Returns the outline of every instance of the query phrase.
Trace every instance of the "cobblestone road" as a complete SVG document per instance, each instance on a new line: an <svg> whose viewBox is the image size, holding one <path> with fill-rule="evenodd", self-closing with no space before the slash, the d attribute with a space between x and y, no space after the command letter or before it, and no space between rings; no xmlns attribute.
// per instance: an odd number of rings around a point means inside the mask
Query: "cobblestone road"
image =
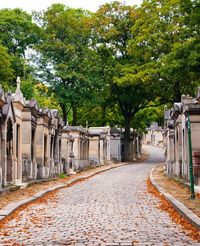
<svg viewBox="0 0 200 246"><path fill-rule="evenodd" d="M173 223L165 212L159 210L157 207L159 203L156 198L147 193L146 188L146 180L150 170L156 162L161 162L163 154L161 149L150 148L151 154L148 160L144 163L129 165L117 168L98 175L88 180L65 189L59 191L55 198L45 203L31 205L26 209L20 213L20 218L11 220L6 229L2 232L5 236L0 236L0 245L12 245L16 242L22 245L73 245L80 246L87 245L91 246L102 245L112 246L149 245L175 245L179 246L184 245L199 245L184 234L179 226Z"/></svg>

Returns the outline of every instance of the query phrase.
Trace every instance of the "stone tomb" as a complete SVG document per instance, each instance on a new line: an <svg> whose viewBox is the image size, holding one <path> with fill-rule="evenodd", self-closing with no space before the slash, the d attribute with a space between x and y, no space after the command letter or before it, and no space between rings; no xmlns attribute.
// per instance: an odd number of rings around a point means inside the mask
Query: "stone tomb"
<svg viewBox="0 0 200 246"><path fill-rule="evenodd" d="M1 88L0 90L0 97L1 95L0 103L1 107L0 136L0 141L1 145L0 150L1 161L0 168L0 187L5 186L9 184L13 184L17 182L16 168L16 151L15 124L16 120L15 115L14 108L12 100L12 94L10 93L4 94L3 90Z"/></svg>
<svg viewBox="0 0 200 246"><path fill-rule="evenodd" d="M36 136L37 120L37 116L39 111L39 107L36 101L34 100L29 100L31 101L26 101L24 109L22 113L22 119L23 123L22 132L22 155L23 171L22 173L23 177L23 181L26 181L36 179L38 176L38 171L36 157Z"/></svg>
<svg viewBox="0 0 200 246"><path fill-rule="evenodd" d="M80 170L89 165L89 137L88 130L84 128L81 126L67 126L64 128L66 133L66 131L68 131L71 138L73 138L73 150L72 152L72 148L70 152L69 152L70 166L73 171ZM66 146L65 150L67 148Z"/></svg>
<svg viewBox="0 0 200 246"><path fill-rule="evenodd" d="M63 128L62 135L62 152L61 150L62 155L62 159L66 160L65 161L64 167L65 169L65 173L72 173L75 166L74 157L73 146L74 142L74 138L71 134L70 136L70 131L68 126L66 126Z"/></svg>
<svg viewBox="0 0 200 246"><path fill-rule="evenodd" d="M90 140L89 151L90 163L93 164L105 164L110 162L110 127L90 127L89 130Z"/></svg>
<svg viewBox="0 0 200 246"><path fill-rule="evenodd" d="M64 165L65 161L62 157L62 138L63 122L61 118L57 109L50 109L50 114L49 131L50 151L50 176L55 176L56 173L61 173L65 171L65 169Z"/></svg>
<svg viewBox="0 0 200 246"><path fill-rule="evenodd" d="M172 175L177 176L189 181L189 161L188 138L188 114L190 118L191 128L191 132L192 152L193 164L195 183L200 185L200 146L199 142L200 136L200 104L199 97L195 98L188 96L182 95L181 102L179 103L174 103L172 110L171 108L170 118L167 123L167 129L165 130L166 146L166 168L168 172Z"/></svg>
<svg viewBox="0 0 200 246"><path fill-rule="evenodd" d="M110 141L110 150L111 160L114 162L120 162L121 160L121 137L122 131L115 127L112 127L110 132L111 136Z"/></svg>
<svg viewBox="0 0 200 246"><path fill-rule="evenodd" d="M15 183L17 184L22 182L22 129L23 127L22 114L25 104L25 100L22 93L21 94L20 85L20 79L18 76L17 81L17 86L16 90L14 94L12 94L12 100L14 108L14 111L16 120L16 124L14 125L15 131L15 137L16 155L16 161L15 170L14 170L16 178Z"/></svg>

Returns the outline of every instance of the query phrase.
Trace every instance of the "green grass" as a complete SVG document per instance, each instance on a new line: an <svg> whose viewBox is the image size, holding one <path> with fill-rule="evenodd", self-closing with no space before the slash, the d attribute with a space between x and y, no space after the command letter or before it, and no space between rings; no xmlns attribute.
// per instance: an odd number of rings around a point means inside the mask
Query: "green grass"
<svg viewBox="0 0 200 246"><path fill-rule="evenodd" d="M63 179L67 177L67 175L63 173L59 173L61 174L58 174L58 178Z"/></svg>

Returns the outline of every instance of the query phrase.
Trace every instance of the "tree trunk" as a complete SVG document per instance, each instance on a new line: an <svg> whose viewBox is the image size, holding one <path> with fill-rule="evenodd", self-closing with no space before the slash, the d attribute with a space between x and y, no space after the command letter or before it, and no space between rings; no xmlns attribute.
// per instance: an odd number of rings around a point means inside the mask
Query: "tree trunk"
<svg viewBox="0 0 200 246"><path fill-rule="evenodd" d="M179 81L176 81L174 87L174 102L180 102L181 100L181 90Z"/></svg>
<svg viewBox="0 0 200 246"><path fill-rule="evenodd" d="M124 148L123 157L123 161L128 162L126 161L131 161L130 154L130 130L132 117L128 116L126 116L125 119L125 125L124 140Z"/></svg>
<svg viewBox="0 0 200 246"><path fill-rule="evenodd" d="M65 105L64 104L60 104L62 110L64 125L68 124L67 123L67 109Z"/></svg>
<svg viewBox="0 0 200 246"><path fill-rule="evenodd" d="M72 106L72 112L73 116L72 125L75 126L77 125L77 107L74 103Z"/></svg>
<svg viewBox="0 0 200 246"><path fill-rule="evenodd" d="M106 124L106 106L103 105L102 108L102 126L105 126Z"/></svg>

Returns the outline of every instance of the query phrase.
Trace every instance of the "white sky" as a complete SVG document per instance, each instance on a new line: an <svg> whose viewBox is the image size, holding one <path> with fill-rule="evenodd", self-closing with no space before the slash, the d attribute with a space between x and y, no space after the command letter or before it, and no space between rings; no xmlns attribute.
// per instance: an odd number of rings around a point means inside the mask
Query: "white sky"
<svg viewBox="0 0 200 246"><path fill-rule="evenodd" d="M52 5L54 3L62 3L70 7L87 9L91 11L96 11L100 5L101 5L107 2L111 2L111 0L0 0L0 9L5 8L20 8L29 12L33 10L38 10L36 11L44 10L48 7ZM123 0L119 2L124 2L128 5L138 5L143 1L141 0Z"/></svg>

